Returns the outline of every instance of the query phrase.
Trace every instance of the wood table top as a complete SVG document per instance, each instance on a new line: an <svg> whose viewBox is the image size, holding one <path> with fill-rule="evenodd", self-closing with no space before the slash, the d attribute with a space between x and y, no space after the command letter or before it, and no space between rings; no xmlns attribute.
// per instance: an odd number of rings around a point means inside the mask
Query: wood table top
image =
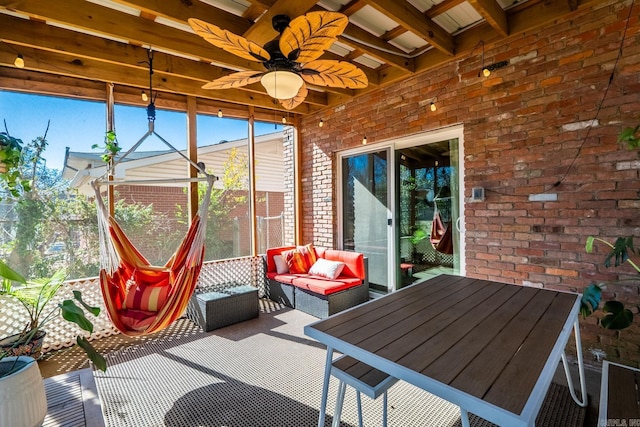
<svg viewBox="0 0 640 427"><path fill-rule="evenodd" d="M558 353L560 335L568 337L577 315L579 295L455 276L442 275L433 279L413 285L305 327L306 334L341 352L346 353L368 364L437 394L439 390L454 390L481 400L515 414L521 414L550 359L554 359L557 364L567 339Z"/></svg>

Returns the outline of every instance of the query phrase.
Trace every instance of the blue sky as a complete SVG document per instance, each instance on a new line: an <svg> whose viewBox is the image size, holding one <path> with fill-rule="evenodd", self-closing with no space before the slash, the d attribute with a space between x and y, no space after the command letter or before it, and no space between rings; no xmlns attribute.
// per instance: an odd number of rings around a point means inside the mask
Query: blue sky
<svg viewBox="0 0 640 427"><path fill-rule="evenodd" d="M5 132L5 122L10 134L26 143L39 136L43 136L47 125L47 120L51 121L47 137L48 147L44 154L48 167L61 170L63 166L65 148L69 146L71 151L90 152L101 152L90 148L94 144L103 144L106 127L106 108L104 103L37 95L0 91L0 129ZM222 140L235 140L247 137L247 121L199 115L197 125L199 146L214 144ZM146 108L116 105L114 114L115 118L115 128L119 144L126 150L134 145L148 130ZM186 113L157 110L154 131L178 149L184 149L186 145ZM154 137L148 137L137 150L145 151L168 148L161 141ZM282 130L282 125L263 123L256 123L256 136Z"/></svg>

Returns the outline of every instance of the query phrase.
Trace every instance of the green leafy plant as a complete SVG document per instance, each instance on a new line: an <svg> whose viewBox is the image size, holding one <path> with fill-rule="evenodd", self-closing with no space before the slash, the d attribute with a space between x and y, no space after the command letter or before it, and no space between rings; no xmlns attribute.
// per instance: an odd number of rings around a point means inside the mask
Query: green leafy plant
<svg viewBox="0 0 640 427"><path fill-rule="evenodd" d="M29 321L11 344L15 346L27 343L35 338L36 334L51 320L59 315L67 321L77 325L89 334L93 332L93 323L85 316L85 311L95 316L99 316L100 308L91 306L83 302L80 291L73 291L74 299L67 299L54 307L50 307L50 303L63 284L66 277L65 270L59 270L52 277L27 280L19 273L14 270L5 263L0 260L0 276L2 280L0 288L0 297L15 299L24 307L29 316ZM85 336L78 335L75 342L85 351L88 357L99 370L106 371L106 362L103 356L99 354ZM0 359L10 354L6 352L0 352Z"/></svg>
<svg viewBox="0 0 640 427"><path fill-rule="evenodd" d="M23 144L22 140L12 137L6 132L0 132L0 167L0 182L4 190L14 197L19 197L25 191L30 191L31 187L31 181L23 178L20 169L22 161Z"/></svg>
<svg viewBox="0 0 640 427"><path fill-rule="evenodd" d="M627 144L629 149L640 148L640 124L635 127L627 127L619 134L618 138L618 142L623 142Z"/></svg>
<svg viewBox="0 0 640 427"><path fill-rule="evenodd" d="M588 236L585 248L587 253L592 253L595 241L605 244L611 248L604 261L605 267L610 268L612 261L615 268L626 262L633 266L634 269L640 273L640 266L630 259L629 254L637 254L638 252L633 243L633 236L624 237L620 237L612 244L605 240L591 236ZM623 329L631 325L633 318L633 313L628 309L619 301L612 300L605 302L602 310L605 315L599 322L604 328L611 329ZM602 289L605 284L598 284L592 283L584 290L581 303L581 313L584 318L598 310L601 300Z"/></svg>
<svg viewBox="0 0 640 427"><path fill-rule="evenodd" d="M99 144L93 144L91 149L95 149L99 148L104 150L105 152L101 157L105 163L109 163L122 149L119 145L117 139L115 131L108 131L105 133L104 146L100 146Z"/></svg>

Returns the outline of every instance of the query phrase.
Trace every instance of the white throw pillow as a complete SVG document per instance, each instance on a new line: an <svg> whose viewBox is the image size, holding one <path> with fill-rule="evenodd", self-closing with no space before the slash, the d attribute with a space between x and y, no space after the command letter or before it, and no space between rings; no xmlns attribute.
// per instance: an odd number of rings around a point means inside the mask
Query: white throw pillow
<svg viewBox="0 0 640 427"><path fill-rule="evenodd" d="M309 270L309 274L324 277L331 279L335 279L339 276L343 269L345 265L343 262L327 260L320 257L313 265Z"/></svg>
<svg viewBox="0 0 640 427"><path fill-rule="evenodd" d="M285 274L289 272L289 268L288 265L284 259L282 255L274 255L274 257L273 258L276 266L276 270L277 274Z"/></svg>

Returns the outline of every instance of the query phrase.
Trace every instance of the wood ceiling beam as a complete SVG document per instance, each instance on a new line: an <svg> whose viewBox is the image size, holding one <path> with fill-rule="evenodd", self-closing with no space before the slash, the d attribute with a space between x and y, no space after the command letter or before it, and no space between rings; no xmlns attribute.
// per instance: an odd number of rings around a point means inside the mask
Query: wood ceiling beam
<svg viewBox="0 0 640 427"><path fill-rule="evenodd" d="M47 25L43 23L31 21L0 14L0 40L24 46L47 50L64 54L74 55L80 58L94 59L121 66L127 66L143 70L148 70L148 64L144 63L148 60L146 49L68 30ZM205 83L229 73L207 63L195 61L170 55L160 52L154 52L154 73L161 75L169 75L194 80L193 85L199 88ZM316 91L310 91L307 97L306 102L322 105L326 104L326 96ZM266 91L259 85L253 85L237 90L245 90L259 94L264 95ZM336 90L342 93L352 93L342 90Z"/></svg>
<svg viewBox="0 0 640 427"><path fill-rule="evenodd" d="M187 20L192 17L200 19L206 22L213 23L236 34L241 34L248 30L253 23L249 20L209 5L200 1L190 1L186 6L186 2L174 1L150 0L111 0L117 3L134 8L153 15L177 22L181 24L188 25Z"/></svg>
<svg viewBox="0 0 640 427"><path fill-rule="evenodd" d="M463 3L468 0L445 0L438 4L433 6L424 12L426 16L432 19L434 17L444 13Z"/></svg>
<svg viewBox="0 0 640 427"><path fill-rule="evenodd" d="M0 38L4 41L19 45L61 53L67 53L83 58L91 58L114 64L139 68L147 68L148 53L147 49L69 30L48 25L43 23L12 17L8 15L0 14ZM227 74L220 69L204 62L195 61L170 55L155 51L154 56L154 71L160 74L166 74L195 79L194 84L200 85Z"/></svg>
<svg viewBox="0 0 640 427"><path fill-rule="evenodd" d="M501 35L505 38L509 33L508 22L506 14L500 5L494 0L467 0L482 17Z"/></svg>
<svg viewBox="0 0 640 427"><path fill-rule="evenodd" d="M414 68L413 60L405 58L406 54L398 48L388 44L383 40L366 31L354 24L349 23L343 33L339 38L340 42L363 52L381 62L390 64L398 67L408 72L412 72ZM317 6L311 9L313 11L323 11L327 10ZM358 3L366 6L361 0L357 0L351 3ZM377 85L377 79L370 79L371 83Z"/></svg>
<svg viewBox="0 0 640 427"><path fill-rule="evenodd" d="M24 56L31 58L25 65L25 69L42 72L101 81L143 88L147 87L149 76L147 70L130 67L124 67L91 59L74 57L69 55L23 47ZM270 96L239 90L205 90L194 84L191 80L175 76L166 75L154 80L154 90L161 92L177 93L211 99L246 105L253 105L261 108L279 110L283 108L278 104L274 104L274 100ZM12 68L15 57L14 51L4 44L0 44L0 65ZM292 112L308 113L310 104L304 103Z"/></svg>
<svg viewBox="0 0 640 427"><path fill-rule="evenodd" d="M509 38L525 32L529 32L539 27L569 15L571 11L568 3L564 0L551 0L547 1L535 1L524 3L520 6L509 10L507 14L509 30ZM455 41L457 49L456 58L463 58L469 55L469 52L477 46L478 40L483 40L487 44L503 38L496 30L487 23L483 23L456 36ZM416 72L422 72L441 65L452 59L434 50L430 50L416 58ZM580 6L586 6L590 4L596 4L599 0L585 0ZM390 76L381 77L381 85L387 85ZM524 6L530 4L529 8Z"/></svg>
<svg viewBox="0 0 640 427"><path fill-rule="evenodd" d="M104 102L107 96L104 83L72 77L55 75L10 67L0 67L0 89L14 92L35 94ZM198 114L216 115L219 109L222 109L225 117L243 119L248 119L248 106L234 104L213 100L198 98ZM137 89L120 85L114 85L114 99L117 104L130 105L144 108L148 104L143 102ZM163 93L155 102L156 107L161 109L182 112L186 111L186 96L177 94ZM280 114L274 117L274 111L259 108L255 108L255 117L257 121L281 124Z"/></svg>
<svg viewBox="0 0 640 427"><path fill-rule="evenodd" d="M446 12L463 3L468 0L445 0L438 4L433 6L424 12L424 14L427 18L432 19L437 16ZM391 40L407 32L408 30L402 26L398 26L386 32L381 38L386 41Z"/></svg>
<svg viewBox="0 0 640 427"><path fill-rule="evenodd" d="M340 8L339 12L342 13L348 17L349 17L357 12L367 5L366 4L363 0L353 0Z"/></svg>
<svg viewBox="0 0 640 427"><path fill-rule="evenodd" d="M242 59L221 49L214 47L197 35L163 25L82 0L49 0L45 2L37 0L0 0L0 8L22 13L40 20L46 20L56 22L95 33L100 33L118 39L124 39L139 46L148 45L156 49L177 52L218 64L231 69L250 70L264 70L260 63Z"/></svg>
<svg viewBox="0 0 640 427"><path fill-rule="evenodd" d="M347 29L340 38L341 42L363 52L380 61L402 69L409 73L414 71L414 63L411 58L407 58L405 53L398 49L385 43L385 42L353 24L349 24Z"/></svg>
<svg viewBox="0 0 640 427"><path fill-rule="evenodd" d="M453 55L454 51L454 47L453 37L441 27L425 16L419 10L408 3L403 3L384 0L365 0L368 4L397 22L401 25L427 41L437 49L448 55Z"/></svg>
<svg viewBox="0 0 640 427"><path fill-rule="evenodd" d="M255 4L251 4L246 10L243 14L242 17L247 19L251 21L252 22L256 21L261 16L262 16L267 9L261 6Z"/></svg>
<svg viewBox="0 0 640 427"><path fill-rule="evenodd" d="M105 101L106 97L105 86L103 82L92 81L88 80L37 72L13 67L0 67L0 89L3 90L43 95L63 96L69 98L90 100L93 101Z"/></svg>

